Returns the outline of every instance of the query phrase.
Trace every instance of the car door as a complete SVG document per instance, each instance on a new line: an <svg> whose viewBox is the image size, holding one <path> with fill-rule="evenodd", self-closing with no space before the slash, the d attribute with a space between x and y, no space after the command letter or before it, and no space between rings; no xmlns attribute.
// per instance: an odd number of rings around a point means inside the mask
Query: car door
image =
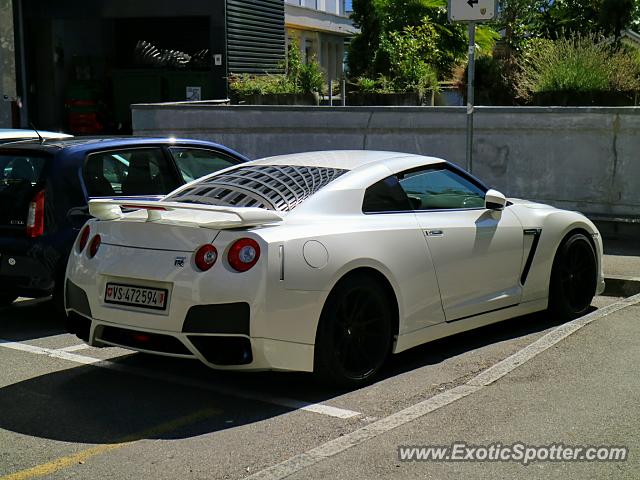
<svg viewBox="0 0 640 480"><path fill-rule="evenodd" d="M446 321L453 321L516 305L520 302L522 289L519 281L523 255L523 228L516 216L507 208L499 210L486 209L484 205L485 188L471 177L446 164L411 170L398 175L400 184L410 200L419 224L423 231L435 266Z"/></svg>
<svg viewBox="0 0 640 480"><path fill-rule="evenodd" d="M387 252L388 266L392 271L403 294L399 297L404 314L400 326L400 334L410 333L445 321L434 265L423 235L407 197L400 186L397 177L393 175L377 182L366 189L363 200L362 211L367 216L369 228L375 233L371 236L382 250Z"/></svg>
<svg viewBox="0 0 640 480"><path fill-rule="evenodd" d="M219 151L209 149L192 147L176 146L168 149L184 182L188 183L194 180L239 163L239 160L233 158Z"/></svg>

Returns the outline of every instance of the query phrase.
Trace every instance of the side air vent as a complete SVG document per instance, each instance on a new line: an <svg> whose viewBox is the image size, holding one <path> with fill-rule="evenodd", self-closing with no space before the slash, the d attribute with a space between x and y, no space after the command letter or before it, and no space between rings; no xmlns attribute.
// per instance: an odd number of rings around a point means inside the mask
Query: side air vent
<svg viewBox="0 0 640 480"><path fill-rule="evenodd" d="M332 168L296 166L249 166L239 168L198 183L166 199L169 200L189 203L241 207L254 207L280 211L289 211L300 205L303 201L334 180L344 174L348 170Z"/></svg>

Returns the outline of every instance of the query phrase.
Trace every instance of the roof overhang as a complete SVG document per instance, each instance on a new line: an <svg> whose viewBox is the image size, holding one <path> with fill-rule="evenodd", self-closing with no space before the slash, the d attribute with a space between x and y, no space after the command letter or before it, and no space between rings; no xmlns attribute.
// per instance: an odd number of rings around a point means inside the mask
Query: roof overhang
<svg viewBox="0 0 640 480"><path fill-rule="evenodd" d="M358 33L358 29L354 27L353 22L347 17L341 16L309 8L294 5L286 3L285 6L285 25L288 28L329 33L346 37L352 36Z"/></svg>

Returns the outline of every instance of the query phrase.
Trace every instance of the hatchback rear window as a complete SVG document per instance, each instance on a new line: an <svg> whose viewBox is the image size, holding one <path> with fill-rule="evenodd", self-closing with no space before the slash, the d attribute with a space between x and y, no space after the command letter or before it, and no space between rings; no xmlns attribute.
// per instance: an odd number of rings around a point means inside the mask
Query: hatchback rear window
<svg viewBox="0 0 640 480"><path fill-rule="evenodd" d="M21 155L4 155L0 157L0 191L16 188L34 187L39 181L45 164L45 159L41 157L36 157Z"/></svg>
<svg viewBox="0 0 640 480"><path fill-rule="evenodd" d="M21 230L27 225L29 206L36 194L44 188L43 182L44 178L43 170L47 159L42 156L33 156L21 154L11 154L7 153L0 155L0 228L4 233L7 228Z"/></svg>

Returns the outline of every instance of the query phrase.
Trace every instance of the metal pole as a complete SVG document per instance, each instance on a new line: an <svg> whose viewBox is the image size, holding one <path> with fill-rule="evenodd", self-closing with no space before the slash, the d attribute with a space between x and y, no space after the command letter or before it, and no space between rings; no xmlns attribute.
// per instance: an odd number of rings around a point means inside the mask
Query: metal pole
<svg viewBox="0 0 640 480"><path fill-rule="evenodd" d="M347 79L343 78L341 84L341 104L342 106L346 106L346 80Z"/></svg>
<svg viewBox="0 0 640 480"><path fill-rule="evenodd" d="M329 106L333 106L333 80L330 80L329 83Z"/></svg>
<svg viewBox="0 0 640 480"><path fill-rule="evenodd" d="M473 116L474 112L474 81L475 59L475 22L470 22L468 26L469 45L468 56L467 103L467 144L466 155L467 167L469 172L473 172L473 138L474 120Z"/></svg>

